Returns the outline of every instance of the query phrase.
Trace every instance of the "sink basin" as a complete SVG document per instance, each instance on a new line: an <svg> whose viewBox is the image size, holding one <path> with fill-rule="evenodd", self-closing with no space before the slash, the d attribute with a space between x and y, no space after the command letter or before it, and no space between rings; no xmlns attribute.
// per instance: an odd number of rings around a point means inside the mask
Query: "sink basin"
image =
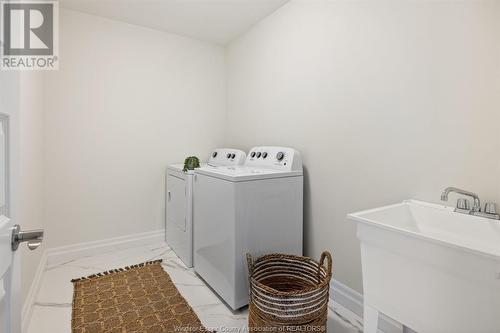
<svg viewBox="0 0 500 333"><path fill-rule="evenodd" d="M414 200L409 200L397 204L347 215L357 223L357 234L360 241L363 273L365 332L376 333L378 313L382 312L418 332L489 333L500 332L500 221L456 213L453 208Z"/></svg>

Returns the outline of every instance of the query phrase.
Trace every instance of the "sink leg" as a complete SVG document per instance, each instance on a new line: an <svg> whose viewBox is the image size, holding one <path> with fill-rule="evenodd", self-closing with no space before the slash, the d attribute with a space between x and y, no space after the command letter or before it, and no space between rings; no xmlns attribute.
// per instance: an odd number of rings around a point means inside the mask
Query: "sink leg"
<svg viewBox="0 0 500 333"><path fill-rule="evenodd" d="M365 303L364 306L364 333L377 333L378 323L379 312L376 309Z"/></svg>

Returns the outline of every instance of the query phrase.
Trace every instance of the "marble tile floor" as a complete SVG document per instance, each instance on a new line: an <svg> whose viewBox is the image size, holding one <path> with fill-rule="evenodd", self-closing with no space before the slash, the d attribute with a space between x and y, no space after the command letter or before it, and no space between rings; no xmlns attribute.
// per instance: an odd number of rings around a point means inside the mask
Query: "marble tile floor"
<svg viewBox="0 0 500 333"><path fill-rule="evenodd" d="M71 309L73 290L71 279L147 261L163 259L162 265L180 292L185 298L197 314L205 327L213 330L225 332L244 332L247 322L247 309L234 313L228 309L210 288L190 269L186 268L182 262L165 243L160 243L90 256L75 260L55 264L45 267L39 291L37 295L27 333L70 333ZM330 305L328 325L328 333L351 333L362 332L362 325L359 318L351 312L334 303Z"/></svg>

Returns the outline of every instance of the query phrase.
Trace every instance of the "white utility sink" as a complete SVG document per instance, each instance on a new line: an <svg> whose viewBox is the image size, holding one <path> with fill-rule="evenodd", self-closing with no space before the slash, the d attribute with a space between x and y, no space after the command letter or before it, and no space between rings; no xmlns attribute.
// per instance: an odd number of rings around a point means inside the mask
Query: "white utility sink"
<svg viewBox="0 0 500 333"><path fill-rule="evenodd" d="M357 223L357 233L361 247L364 295L364 316L366 333L376 333L379 311L420 333L496 333L500 332L500 221L456 213L453 208L414 200L410 200L397 204L347 215Z"/></svg>

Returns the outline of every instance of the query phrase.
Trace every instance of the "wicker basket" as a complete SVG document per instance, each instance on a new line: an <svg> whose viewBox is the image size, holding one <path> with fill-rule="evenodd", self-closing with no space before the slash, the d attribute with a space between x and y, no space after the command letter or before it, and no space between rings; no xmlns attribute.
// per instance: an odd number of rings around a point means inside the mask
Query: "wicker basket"
<svg viewBox="0 0 500 333"><path fill-rule="evenodd" d="M247 254L250 282L249 332L326 332L326 326L328 310L329 286L332 275L332 258L330 252L324 252L319 262L306 257L281 254L270 254L259 258L253 262L252 257ZM325 268L325 259L328 263Z"/></svg>

